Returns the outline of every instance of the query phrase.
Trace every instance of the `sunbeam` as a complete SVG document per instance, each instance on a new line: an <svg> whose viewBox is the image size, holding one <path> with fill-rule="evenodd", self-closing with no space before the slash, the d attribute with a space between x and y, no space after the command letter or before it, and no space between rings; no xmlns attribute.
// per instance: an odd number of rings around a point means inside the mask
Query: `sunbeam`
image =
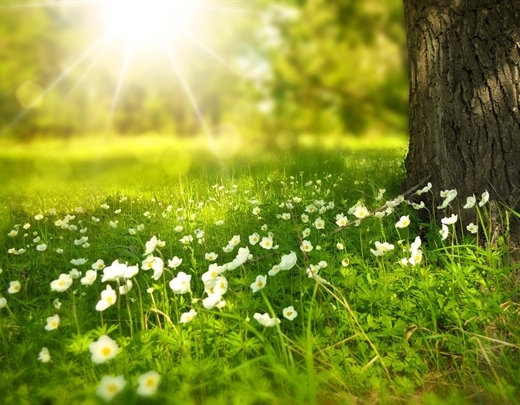
<svg viewBox="0 0 520 405"><path fill-rule="evenodd" d="M95 57L89 64L86 69L81 76L76 82L73 87L69 90L65 97L66 99L70 97L73 92L77 89L86 78L92 70L99 62L101 58L105 53L108 49L112 43L108 40L103 47Z"/></svg>
<svg viewBox="0 0 520 405"><path fill-rule="evenodd" d="M213 135L206 123L203 116L190 88L183 75L174 56L169 48L164 44L164 48L168 57L168 58L171 63L180 82L182 87L185 92L201 126L207 137L208 143L212 151L216 154L218 154L218 152Z"/></svg>
<svg viewBox="0 0 520 405"><path fill-rule="evenodd" d="M241 73L239 72L232 66L228 63L219 55L197 38L189 32L188 31L184 31L184 35L202 49L234 73L239 76L241 76Z"/></svg>
<svg viewBox="0 0 520 405"><path fill-rule="evenodd" d="M43 92L41 96L43 98L52 90L71 72L87 57L99 47L103 41L105 37L101 37L88 48L51 83ZM25 109L20 113L7 125L3 128L0 134L3 134L9 130L21 119L31 110L29 109Z"/></svg>
<svg viewBox="0 0 520 405"><path fill-rule="evenodd" d="M106 137L110 128L113 118L119 99L122 89L123 82L125 78L128 68L130 60L131 54L129 51L127 51L122 66L119 76L117 85L114 94L110 109L108 118L105 127L104 133L104 137Z"/></svg>

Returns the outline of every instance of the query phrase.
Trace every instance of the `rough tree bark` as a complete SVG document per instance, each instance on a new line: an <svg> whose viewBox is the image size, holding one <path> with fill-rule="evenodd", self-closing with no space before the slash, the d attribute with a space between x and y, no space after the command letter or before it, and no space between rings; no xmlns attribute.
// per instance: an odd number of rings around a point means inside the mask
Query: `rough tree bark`
<svg viewBox="0 0 520 405"><path fill-rule="evenodd" d="M409 188L427 178L434 185L428 203L434 207L441 204L440 190L456 188L459 196L451 205L468 222L475 219L475 214L462 209L467 197L474 194L478 197L485 190L489 191L491 198L496 204L505 203L520 213L520 0L404 0L409 59L410 105L410 145L406 161L407 177L405 187Z"/></svg>

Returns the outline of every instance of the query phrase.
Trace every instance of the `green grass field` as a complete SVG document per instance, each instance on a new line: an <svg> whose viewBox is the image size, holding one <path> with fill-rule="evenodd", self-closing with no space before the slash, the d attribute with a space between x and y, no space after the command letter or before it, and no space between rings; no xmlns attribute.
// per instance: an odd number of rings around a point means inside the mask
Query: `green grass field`
<svg viewBox="0 0 520 405"><path fill-rule="evenodd" d="M364 141L306 138L297 149L263 149L252 140L238 150L222 142L214 154L199 140L178 141L158 137L39 141L29 144L2 143L0 147L0 269L0 402L4 404L95 404L108 402L126 404L352 404L402 403L423 404L518 404L520 393L518 288L514 278L516 267L508 262L507 243L481 248L476 239L487 240L486 204L474 207L476 229L451 218L449 207L436 213L446 224L421 223L407 196L399 196L406 142L397 138Z"/></svg>

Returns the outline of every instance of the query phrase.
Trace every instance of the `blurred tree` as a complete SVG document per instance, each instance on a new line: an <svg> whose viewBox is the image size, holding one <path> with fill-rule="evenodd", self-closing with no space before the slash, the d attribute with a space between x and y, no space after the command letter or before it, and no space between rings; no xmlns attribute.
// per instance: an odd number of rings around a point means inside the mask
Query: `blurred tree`
<svg viewBox="0 0 520 405"><path fill-rule="evenodd" d="M432 204L440 206L439 190L456 188L462 202L467 197L488 190L492 201L503 203L520 213L520 167L517 160L520 155L520 78L520 1L514 0L404 0L410 65L410 148L406 163L408 175L406 183L411 186L429 179L433 185ZM475 221L474 213L469 213L458 204L453 208L462 214L466 222ZM495 229L499 229L497 221Z"/></svg>
<svg viewBox="0 0 520 405"><path fill-rule="evenodd" d="M363 133L370 127L378 125L386 130L402 131L406 129L407 95L406 89L407 79L405 71L406 53L402 7L399 2L359 1L301 1L296 2L301 8L274 5L264 20L258 47L264 58L270 62L271 76L267 82L266 96L272 98L276 126L315 133L335 131L353 133Z"/></svg>

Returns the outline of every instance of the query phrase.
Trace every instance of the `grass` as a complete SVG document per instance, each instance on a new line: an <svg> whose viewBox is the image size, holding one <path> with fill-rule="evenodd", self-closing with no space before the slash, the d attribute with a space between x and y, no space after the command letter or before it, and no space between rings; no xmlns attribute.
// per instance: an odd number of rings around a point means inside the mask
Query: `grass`
<svg viewBox="0 0 520 405"><path fill-rule="evenodd" d="M301 147L291 151L259 150L251 142L234 156L218 157L197 141L173 141L158 137L144 138L100 140L42 141L27 145L3 144L0 153L0 173L9 175L2 179L0 237L0 293L7 305L0 309L1 403L102 404L104 395L115 394L112 403L203 404L344 404L407 403L423 404L518 403L520 374L518 290L512 276L517 268L507 262L507 245L481 248L475 237L486 238L486 206L474 210L479 234L473 235L459 222L448 226L449 237L442 239L437 224L422 223L405 199L396 199L403 176L404 144L397 141L373 141L364 147L350 141L305 139ZM109 336L119 347L116 355L99 364L91 358L100 336ZM155 370L161 378L155 395L137 395L140 375ZM338 222L356 220L365 210L374 214L389 202L397 207L365 218L338 231ZM139 266L135 276L109 276L116 260L123 267ZM61 276L73 283L62 292L52 291L50 284ZM102 385L103 376L122 376L126 384L120 392L117 384ZM56 329L44 329L56 313L61 321ZM96 281L82 280L97 262ZM50 362L41 362L38 357L43 347L49 350ZM126 295L117 291L131 279L132 287ZM399 228L394 225L409 216L411 224ZM205 258L208 253L219 254L214 263ZM109 297L108 284L116 293L114 302ZM449 218L449 209L436 214ZM86 258L84 265L70 260ZM220 273L217 280L207 269ZM192 279L183 281L181 272Z"/></svg>

